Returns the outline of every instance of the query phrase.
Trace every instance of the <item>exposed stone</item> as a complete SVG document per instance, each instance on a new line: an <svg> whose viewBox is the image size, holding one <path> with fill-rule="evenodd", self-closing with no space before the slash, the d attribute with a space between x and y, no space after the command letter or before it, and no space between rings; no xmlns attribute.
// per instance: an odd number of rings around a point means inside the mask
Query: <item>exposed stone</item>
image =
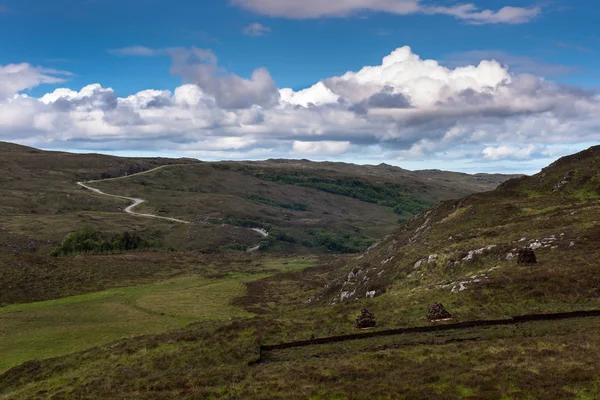
<svg viewBox="0 0 600 400"><path fill-rule="evenodd" d="M393 255L392 257L385 260L381 262L381 265L384 265L388 263L394 259Z"/></svg>
<svg viewBox="0 0 600 400"><path fill-rule="evenodd" d="M555 185L553 192L556 192L562 190L565 186L569 184L569 183L572 179L574 177L575 173L574 171L569 171L562 180L562 181Z"/></svg>
<svg viewBox="0 0 600 400"><path fill-rule="evenodd" d="M459 282L458 285L454 286L451 290L451 293L459 293L467 289L466 283L469 283L467 282Z"/></svg>
<svg viewBox="0 0 600 400"><path fill-rule="evenodd" d="M543 247L543 244L538 241L532 242L529 246L531 250L535 250L540 248Z"/></svg>
<svg viewBox="0 0 600 400"><path fill-rule="evenodd" d="M357 329L365 329L372 328L376 326L376 322L373 314L371 313L365 308L361 312L360 316L356 319L356 321L355 325Z"/></svg>
<svg viewBox="0 0 600 400"><path fill-rule="evenodd" d="M352 298L356 293L356 288L355 290L351 292L347 291L343 291L340 295L340 301L348 300Z"/></svg>
<svg viewBox="0 0 600 400"><path fill-rule="evenodd" d="M427 314L427 319L433 322L433 321L437 321L451 319L452 315L447 311L441 303L436 303L431 306Z"/></svg>
<svg viewBox="0 0 600 400"><path fill-rule="evenodd" d="M495 245L491 245L480 249L474 250L469 251L467 255L463 258L463 261L469 261L473 260L476 256L481 256L486 252L491 250L498 246Z"/></svg>
<svg viewBox="0 0 600 400"><path fill-rule="evenodd" d="M537 264L537 259L534 250L533 250L529 248L524 248L526 249L523 249L518 252L518 256L517 263L520 264Z"/></svg>

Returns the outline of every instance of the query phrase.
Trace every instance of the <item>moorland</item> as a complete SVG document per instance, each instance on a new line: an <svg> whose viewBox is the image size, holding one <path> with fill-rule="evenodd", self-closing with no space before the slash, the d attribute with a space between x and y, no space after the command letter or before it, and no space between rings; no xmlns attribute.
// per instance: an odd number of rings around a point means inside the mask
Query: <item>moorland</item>
<svg viewBox="0 0 600 400"><path fill-rule="evenodd" d="M586 318L369 338L261 353L259 346L356 333L354 320L365 306L374 314L378 324L371 331L433 325L425 316L431 303L442 303L452 315L452 323L527 315L600 309L599 245L600 146L559 160L534 176L470 175L441 171L409 171L387 165L369 166L289 160L250 162L202 162L190 159L132 158L50 152L0 142L0 398L165 398L297 398L330 399L414 398L547 399L600 397L598 318ZM92 192L76 184L86 182L105 193L146 200L134 211L182 221L137 216L123 212L129 201ZM524 248L534 249L538 263L518 264L518 254ZM265 229L266 237L252 229Z"/></svg>

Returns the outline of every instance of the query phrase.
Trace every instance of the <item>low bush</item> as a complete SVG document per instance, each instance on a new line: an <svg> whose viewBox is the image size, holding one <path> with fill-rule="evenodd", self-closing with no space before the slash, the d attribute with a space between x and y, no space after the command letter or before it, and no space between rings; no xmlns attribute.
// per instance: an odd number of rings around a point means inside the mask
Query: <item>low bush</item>
<svg viewBox="0 0 600 400"><path fill-rule="evenodd" d="M309 229L307 232L313 237L304 246L321 248L328 251L336 253L359 253L365 250L375 242L375 240L363 235L353 235L319 229Z"/></svg>
<svg viewBox="0 0 600 400"><path fill-rule="evenodd" d="M230 243L232 244L225 245L220 247L221 250L228 251L241 251L243 252L247 251L247 246L244 245L240 243Z"/></svg>
<svg viewBox="0 0 600 400"><path fill-rule="evenodd" d="M308 205L301 203L286 203L256 195L249 195L248 199L259 203L291 210L300 211L308 211Z"/></svg>

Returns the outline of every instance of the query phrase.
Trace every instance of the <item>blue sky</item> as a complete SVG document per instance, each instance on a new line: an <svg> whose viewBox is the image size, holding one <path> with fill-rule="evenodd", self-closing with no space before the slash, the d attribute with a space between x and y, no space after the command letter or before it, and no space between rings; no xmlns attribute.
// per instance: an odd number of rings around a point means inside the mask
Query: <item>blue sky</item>
<svg viewBox="0 0 600 400"><path fill-rule="evenodd" d="M115 98L123 98L148 89L174 91L183 84L195 84L219 102L219 94L210 93L212 84L186 72L174 71L174 55L169 49L209 49L215 56L215 72L210 74L213 83L226 74L243 80L231 83L235 87L250 79L254 70L263 67L270 77L257 84L262 90L273 82L277 89L290 88L296 92L350 71L358 72L365 66L381 66L383 57L406 45L423 60L433 60L451 70L494 59L510 67L510 75L532 74L543 80L562 84L567 92L586 91L588 104L577 112L585 112L599 101L593 94L600 85L600 32L597 27L600 4L592 0L539 2L527 0L474 0L471 8L459 9L466 3L447 0L357 0L353 8L341 0L333 0L325 7L317 1L277 0L0 0L0 66L24 64L42 75L12 90L38 99L60 87L76 92L93 83L113 90ZM595 120L566 134L562 125L560 137L549 137L550 119L540 135L524 134L510 141L495 142L491 130L486 136L479 131L493 124L470 116L471 132L450 146L431 145L428 141L444 142L451 127L464 122L457 120L439 127L440 131L419 137L399 130L392 140L352 139L344 130L355 128L328 121L325 127L291 137L283 133L275 134L273 128L215 130L194 116L193 126L203 125L200 130L150 135L145 142L138 128L100 129L77 133L77 123L68 123L69 135L58 133L59 125L26 127L3 133L0 117L0 138L48 148L85 149L115 153L119 149L157 154L162 149L170 155L198 154L201 158L266 158L272 156L343 159L425 167L447 157L458 170L518 169L532 171L556 156L594 143L599 138ZM240 118L244 110L273 112L274 103L264 104L257 100L235 110ZM502 146L516 150L531 149L516 158L507 150L487 159L483 150ZM412 101L407 87L377 81L381 88L393 86L394 93L405 95L414 108L423 108ZM201 146L215 137L226 138L232 147L224 145L209 152ZM145 48L149 53L142 57L131 48ZM506 122L517 123L518 116L508 115ZM326 143L312 146L295 142ZM47 118L64 120L64 114ZM377 120L372 129L383 129ZM571 138L585 128L578 140ZM106 115L115 111L100 107ZM105 146L108 136L114 146ZM334 142L351 145L328 146ZM0 108L0 116L10 110ZM10 131L8 121L3 130ZM548 87L548 94L557 95Z"/></svg>

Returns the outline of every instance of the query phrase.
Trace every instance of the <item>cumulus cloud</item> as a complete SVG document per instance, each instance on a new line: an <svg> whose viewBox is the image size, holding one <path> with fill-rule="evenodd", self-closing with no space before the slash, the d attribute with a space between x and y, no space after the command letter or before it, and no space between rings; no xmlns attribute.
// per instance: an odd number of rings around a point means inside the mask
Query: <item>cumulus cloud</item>
<svg viewBox="0 0 600 400"><path fill-rule="evenodd" d="M186 83L193 83L197 85L204 91L214 97L218 105L226 109L241 109L256 105L267 108L274 106L278 103L280 94L269 72L264 68L259 68L254 71L249 80L230 73L218 67L217 58L212 51L193 47L189 49L172 49L168 51L173 60L172 73L181 76Z"/></svg>
<svg viewBox="0 0 600 400"><path fill-rule="evenodd" d="M422 0L330 0L326 1L318 0L230 0L233 4L259 14L267 15L273 17L281 17L295 19L311 19L327 17L346 17L363 11L382 12L400 15L405 15L418 13L425 14L441 14L448 15L473 24L518 24L528 22L541 13L540 7L518 7L506 6L496 11L487 9L482 10L472 3L447 6L438 6L424 5Z"/></svg>
<svg viewBox="0 0 600 400"><path fill-rule="evenodd" d="M53 92L45 95L38 100L42 103L56 108L60 111L67 111L76 110L80 111L109 110L117 107L118 100L116 94L111 88L105 89L99 84L95 84L84 87L78 92L68 89L57 89Z"/></svg>
<svg viewBox="0 0 600 400"><path fill-rule="evenodd" d="M198 49L171 49L166 52L173 60L172 72L181 76L184 83L173 91L150 89L121 97L112 89L94 83L79 90L58 89L36 99L23 92L34 86L65 78L62 74L24 66L26 79L14 79L16 67L0 67L0 86L5 94L0 103L0 138L46 148L86 148L98 151L136 149L171 152L177 155L195 155L208 158L323 157L406 163L421 160L467 160L485 163L517 162L551 157L555 149L571 148L600 140L600 96L597 92L557 83L529 74L512 72L509 67L493 59L452 67L445 66L438 61L422 59L408 47L402 47L385 56L379 64L324 79L305 89L277 88L267 70L259 68L247 79L219 68L217 58L211 51Z"/></svg>
<svg viewBox="0 0 600 400"><path fill-rule="evenodd" d="M253 23L242 30L245 35L257 37L263 36L273 31L269 28L259 23Z"/></svg>

